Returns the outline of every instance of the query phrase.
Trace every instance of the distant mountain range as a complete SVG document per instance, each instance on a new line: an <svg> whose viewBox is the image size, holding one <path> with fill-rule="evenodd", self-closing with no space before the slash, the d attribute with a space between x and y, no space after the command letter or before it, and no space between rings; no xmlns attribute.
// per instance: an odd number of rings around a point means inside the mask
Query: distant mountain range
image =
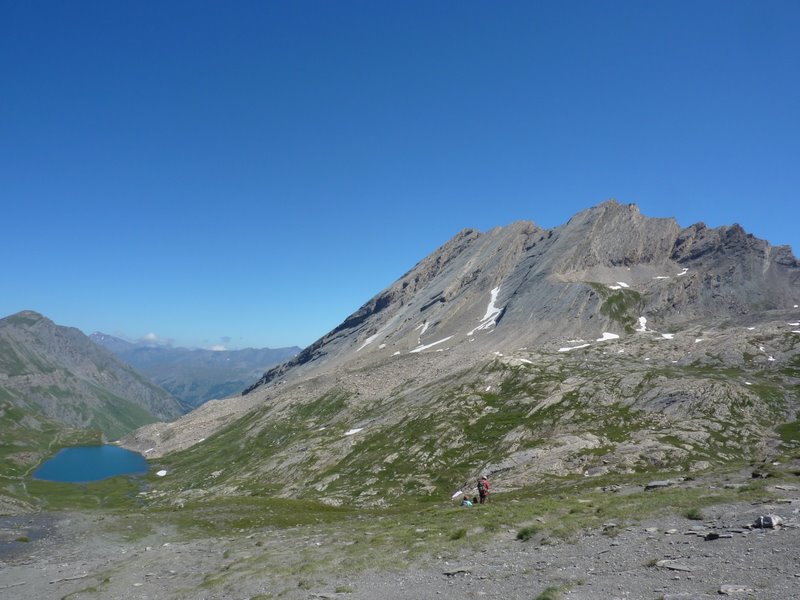
<svg viewBox="0 0 800 600"><path fill-rule="evenodd" d="M300 351L299 347L248 349L224 351L217 351L166 346L130 342L101 332L94 332L89 337L94 343L111 351L120 359L133 367L180 400L186 411L191 410L212 399L218 399L237 394L257 381L264 371L291 358Z"/></svg>
<svg viewBox="0 0 800 600"><path fill-rule="evenodd" d="M98 442L101 438L114 439L146 423L174 419L182 413L177 400L109 352L93 343L78 329L60 326L38 313L31 311L23 311L0 320L0 472L7 476L23 474L49 452L64 444L85 441Z"/></svg>
<svg viewBox="0 0 800 600"><path fill-rule="evenodd" d="M124 440L129 447L148 450L174 477L158 484L174 502L191 486L192 497L275 492L257 487L261 481L281 481L279 494L341 503L380 504L384 499L412 495L446 498L464 482L489 473L497 491L535 486L554 478L697 472L745 461L765 460L800 446L800 308L800 264L787 246L774 247L734 225L711 229L700 223L682 229L674 219L644 217L635 206L609 201L578 213L563 225L547 230L525 221L484 232L464 230L294 358L271 369L241 397L203 406L173 423L146 425Z"/></svg>

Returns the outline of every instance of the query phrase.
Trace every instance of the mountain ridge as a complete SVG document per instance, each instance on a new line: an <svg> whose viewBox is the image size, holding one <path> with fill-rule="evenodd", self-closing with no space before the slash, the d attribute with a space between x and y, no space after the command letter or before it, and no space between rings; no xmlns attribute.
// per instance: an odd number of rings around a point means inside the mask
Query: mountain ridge
<svg viewBox="0 0 800 600"><path fill-rule="evenodd" d="M521 221L482 234L472 229L463 230L387 288L371 299L336 328L299 353L294 359L269 371L255 384L243 392L248 393L292 369L323 358L327 347L336 346L348 332L358 338L353 344L363 343L371 335L378 334L379 325L370 326L368 320L378 321L393 309L398 310L406 306L407 290L414 294L419 293L477 242L488 245L486 265L473 255L459 267L459 272L427 293L427 299L420 302L419 313L453 301L465 286L476 282L486 294L502 281L507 282L499 291L498 303L504 306L503 317L515 315L522 319L529 305L540 307L537 319L540 323L555 322L553 327L540 327L535 338L536 342L561 330L569 315L556 309L559 300L565 297L578 312L597 311L587 286L593 282L614 285L616 279L632 277L650 289L655 282L682 277L688 284L681 286L663 286L654 293L654 301L648 309L666 325L702 316L709 304L723 297L729 301L729 312L747 312L749 303L741 297L722 293L723 285L731 286L744 284L740 272L749 275L760 266L755 261L723 268L718 265L726 256L750 250L762 256L761 267L794 269L789 286L800 285L800 265L787 246L772 247L766 242L748 234L738 225L709 229L701 223L682 229L673 218L644 218L636 205L608 201L580 212L560 227L544 231L529 221ZM526 298L532 288L557 282L548 297ZM701 280L691 270L710 267L727 273L707 275ZM450 320L480 319L473 307L470 313L451 316ZM491 254L499 253L502 245L504 263L491 264ZM579 337L586 334L585 328L577 327L568 335ZM784 288L782 303L785 309L792 304ZM613 329L612 318L606 318L605 328ZM513 301L514 295L522 295L524 300ZM747 292L759 294L750 284ZM628 228L624 235L619 234L619 228ZM774 300L770 308L779 308ZM434 331L432 324L425 331Z"/></svg>
<svg viewBox="0 0 800 600"><path fill-rule="evenodd" d="M113 438L145 422L178 417L182 411L174 398L116 359L112 353L95 345L79 329L56 325L53 321L34 311L26 310L0 320L0 386L4 399L36 415L40 414L71 427L99 429Z"/></svg>

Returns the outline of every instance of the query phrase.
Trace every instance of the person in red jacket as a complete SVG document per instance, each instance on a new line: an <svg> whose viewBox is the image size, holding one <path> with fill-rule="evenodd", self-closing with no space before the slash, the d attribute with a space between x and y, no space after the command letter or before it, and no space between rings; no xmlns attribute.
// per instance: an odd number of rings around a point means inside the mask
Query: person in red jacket
<svg viewBox="0 0 800 600"><path fill-rule="evenodd" d="M485 475L481 477L478 481L477 487L478 487L479 502L482 504L488 500L489 490L489 484L488 480Z"/></svg>

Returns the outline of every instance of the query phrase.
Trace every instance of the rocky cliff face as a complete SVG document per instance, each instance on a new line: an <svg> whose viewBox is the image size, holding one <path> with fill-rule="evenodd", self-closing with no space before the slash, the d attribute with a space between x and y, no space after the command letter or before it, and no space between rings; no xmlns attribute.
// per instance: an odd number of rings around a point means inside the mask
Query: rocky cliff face
<svg viewBox="0 0 800 600"><path fill-rule="evenodd" d="M119 361L109 352L97 346L77 329L59 326L34 311L24 311L0 320L0 393L5 401L34 416L42 415L48 419L76 428L97 429L114 438L148 422L173 419L182 413L174 398Z"/></svg>
<svg viewBox="0 0 800 600"><path fill-rule="evenodd" d="M794 439L800 364L800 265L787 248L776 248L745 233L738 225L711 230L700 224L682 230L673 219L647 219L636 207L610 201L580 213L561 226L547 231L525 221L482 233L471 230L461 232L294 359L271 370L241 398L205 406L173 425L148 426L128 441L132 447L151 448L177 476L164 486L191 484L192 495L250 493L266 478L282 480L280 494L367 503L408 491L410 476L419 494L447 494L457 483L488 471L502 490L529 485L547 478L649 470L704 470L723 463L763 458ZM190 451L174 456L168 452L192 446Z"/></svg>

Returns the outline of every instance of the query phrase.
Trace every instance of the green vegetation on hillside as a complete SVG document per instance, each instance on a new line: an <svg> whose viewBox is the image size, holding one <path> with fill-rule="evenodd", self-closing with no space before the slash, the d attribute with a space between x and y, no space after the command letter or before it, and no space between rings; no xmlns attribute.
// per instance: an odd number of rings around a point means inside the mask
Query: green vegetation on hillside
<svg viewBox="0 0 800 600"><path fill-rule="evenodd" d="M608 285L595 282L588 283L603 301L600 308L600 313L608 317L622 326L626 333L633 333L638 322L638 318L643 314L645 303L641 293L628 288L624 288L617 290L612 290Z"/></svg>

